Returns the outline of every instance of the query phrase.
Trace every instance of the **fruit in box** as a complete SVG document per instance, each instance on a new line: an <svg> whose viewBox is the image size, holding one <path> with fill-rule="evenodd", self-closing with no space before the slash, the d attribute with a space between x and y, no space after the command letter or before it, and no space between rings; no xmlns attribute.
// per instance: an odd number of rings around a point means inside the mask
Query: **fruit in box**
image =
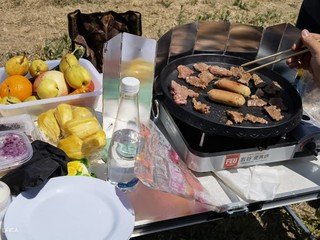
<svg viewBox="0 0 320 240"><path fill-rule="evenodd" d="M45 80L40 82L36 90L37 96L41 99L57 97L59 93L59 88L57 82L52 79L47 79Z"/></svg>
<svg viewBox="0 0 320 240"><path fill-rule="evenodd" d="M59 148L65 152L69 158L74 159L83 159L85 156L82 151L82 144L83 142L78 136L74 135L70 135L70 136L64 138L60 140L57 146Z"/></svg>
<svg viewBox="0 0 320 240"><path fill-rule="evenodd" d="M2 82L2 83L0 87L0 93L2 98L6 97L13 97L18 98L21 102L25 100L28 97L32 95L32 85L30 81L25 77L20 75L13 75L8 77Z"/></svg>
<svg viewBox="0 0 320 240"><path fill-rule="evenodd" d="M40 130L46 135L50 142L55 144L67 154L70 159L81 159L102 149L107 144L105 133L100 124L92 112L87 108L78 106L74 106L63 103L54 108L42 113L38 118L38 125ZM59 135L57 140L53 142L54 137ZM57 131L56 126L59 126L59 132ZM52 130L51 125L55 125Z"/></svg>
<svg viewBox="0 0 320 240"><path fill-rule="evenodd" d="M21 102L18 98L10 96L6 96L2 98L1 97L0 103L3 104L13 104Z"/></svg>
<svg viewBox="0 0 320 240"><path fill-rule="evenodd" d="M45 61L44 61L40 59L37 59L32 61L29 67L29 72L31 76L35 79L42 73L47 71L49 70L48 66Z"/></svg>
<svg viewBox="0 0 320 240"><path fill-rule="evenodd" d="M68 94L69 92L69 87L65 80L64 75L62 72L55 70L49 70L39 75L35 80L33 84L33 91L36 93L38 93L38 88L40 84L41 83L45 81L52 80L53 80L56 82L58 90L58 92L56 96L64 96ZM48 87L49 89L47 90L51 91L55 91L53 89ZM49 95L53 95L55 94L51 94ZM39 96L40 98L42 97L40 96Z"/></svg>
<svg viewBox="0 0 320 240"><path fill-rule="evenodd" d="M80 65L75 65L66 69L64 73L65 79L68 85L73 88L76 89L78 89L84 86L89 86L89 85L91 81L91 76L88 70L82 66Z"/></svg>
<svg viewBox="0 0 320 240"><path fill-rule="evenodd" d="M23 56L15 56L9 59L5 64L5 70L8 76L17 75L25 76L28 73L29 69L29 61L25 55Z"/></svg>
<svg viewBox="0 0 320 240"><path fill-rule="evenodd" d="M61 130L65 131L64 130L65 125L68 121L73 119L73 114L71 105L62 103L57 106L55 110L54 115L61 129Z"/></svg>
<svg viewBox="0 0 320 240"><path fill-rule="evenodd" d="M65 96L57 97L53 98L39 99L36 101L13 104L8 105L0 104L0 116L11 116L19 114L27 113L33 116L39 116L43 112L52 108L55 108L58 104L62 103L66 103L75 105L80 106L85 106L91 108L96 108L99 102L99 99L102 93L102 76L94 67L91 62L85 59L80 58L78 63L88 69L92 77L92 80L89 86L90 90L85 93L79 92L83 94L69 94ZM60 59L55 60L51 60L45 61L50 69L56 69L57 66L59 66ZM8 77L3 66L0 70L0 85ZM32 95L37 96L34 92ZM25 76L29 78L29 75ZM73 89L69 89L73 91Z"/></svg>
<svg viewBox="0 0 320 240"><path fill-rule="evenodd" d="M77 65L79 64L78 60L74 55L73 53L66 53L61 59L59 65L59 70L64 73L68 68L72 66Z"/></svg>
<svg viewBox="0 0 320 240"><path fill-rule="evenodd" d="M76 118L69 121L64 125L64 128L67 134L74 135L78 136L79 138L84 139L92 135L101 129L101 127L98 121L95 117L90 117L92 118L83 118L85 119L80 118Z"/></svg>
<svg viewBox="0 0 320 240"><path fill-rule="evenodd" d="M61 131L57 121L54 115L55 109L51 109L47 111L40 114L37 119L38 127L49 139L51 141L56 144L59 140Z"/></svg>

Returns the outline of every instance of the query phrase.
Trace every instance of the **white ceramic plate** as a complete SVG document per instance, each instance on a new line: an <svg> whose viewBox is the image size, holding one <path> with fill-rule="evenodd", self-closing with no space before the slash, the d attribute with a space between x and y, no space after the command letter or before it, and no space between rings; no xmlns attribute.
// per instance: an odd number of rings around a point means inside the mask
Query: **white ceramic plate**
<svg viewBox="0 0 320 240"><path fill-rule="evenodd" d="M134 227L134 211L125 194L106 181L94 178L82 176L64 176L50 179L45 185L31 189L18 195L11 204L8 209L4 220L3 231L8 240L83 240L93 239L100 240L106 239L119 240L129 239Z"/></svg>

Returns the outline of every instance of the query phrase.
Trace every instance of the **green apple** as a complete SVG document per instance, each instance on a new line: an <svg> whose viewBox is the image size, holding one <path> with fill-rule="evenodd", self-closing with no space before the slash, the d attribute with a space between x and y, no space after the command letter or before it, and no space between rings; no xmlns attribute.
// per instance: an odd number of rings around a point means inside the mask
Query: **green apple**
<svg viewBox="0 0 320 240"><path fill-rule="evenodd" d="M42 73L47 71L49 70L48 66L45 61L44 61L40 59L37 59L32 61L29 67L29 72L31 76L35 79Z"/></svg>
<svg viewBox="0 0 320 240"><path fill-rule="evenodd" d="M62 72L55 70L50 70L40 74L35 80L33 84L33 92L37 93L38 91L38 87L41 82L49 79L54 80L57 84L58 88L58 92L57 96L64 96L68 94L70 89L69 90L69 85L67 84L65 80L64 75Z"/></svg>
<svg viewBox="0 0 320 240"><path fill-rule="evenodd" d="M37 88L37 94L40 99L44 99L48 98L57 97L59 92L59 88L57 82L52 79L45 79L40 82Z"/></svg>
<svg viewBox="0 0 320 240"><path fill-rule="evenodd" d="M64 72L64 76L66 81L68 85L74 89L78 89L84 86L88 86L90 84L91 80L91 75L89 71L84 67L80 65L75 65L70 67Z"/></svg>

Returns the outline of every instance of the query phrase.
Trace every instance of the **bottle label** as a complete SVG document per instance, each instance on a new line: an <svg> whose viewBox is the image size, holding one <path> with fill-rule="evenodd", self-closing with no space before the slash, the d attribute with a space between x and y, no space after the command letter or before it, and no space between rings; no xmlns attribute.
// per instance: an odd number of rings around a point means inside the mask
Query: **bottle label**
<svg viewBox="0 0 320 240"><path fill-rule="evenodd" d="M138 182L139 180L138 178L134 178L128 182L119 182L117 185L118 188L123 189L130 188L134 187Z"/></svg>
<svg viewBox="0 0 320 240"><path fill-rule="evenodd" d="M119 142L116 148L116 150L118 154L119 155L126 158L135 158L135 157L137 153L138 145L136 142L132 142L127 144L124 144Z"/></svg>

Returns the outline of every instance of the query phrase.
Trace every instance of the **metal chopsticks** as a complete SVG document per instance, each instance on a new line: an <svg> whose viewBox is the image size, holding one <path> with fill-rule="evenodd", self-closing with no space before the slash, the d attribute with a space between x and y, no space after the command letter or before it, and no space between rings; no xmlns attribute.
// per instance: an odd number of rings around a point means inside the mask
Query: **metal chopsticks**
<svg viewBox="0 0 320 240"><path fill-rule="evenodd" d="M309 51L309 49L305 49L298 52L293 53L286 56L270 62L256 67L248 70L245 72L249 72L247 73L254 71L268 66L279 62L295 56L303 54ZM283 51L273 54L257 59L243 64L241 65L242 67L250 65L254 63L268 59L274 57L291 52L293 51L290 49L287 50Z"/></svg>

